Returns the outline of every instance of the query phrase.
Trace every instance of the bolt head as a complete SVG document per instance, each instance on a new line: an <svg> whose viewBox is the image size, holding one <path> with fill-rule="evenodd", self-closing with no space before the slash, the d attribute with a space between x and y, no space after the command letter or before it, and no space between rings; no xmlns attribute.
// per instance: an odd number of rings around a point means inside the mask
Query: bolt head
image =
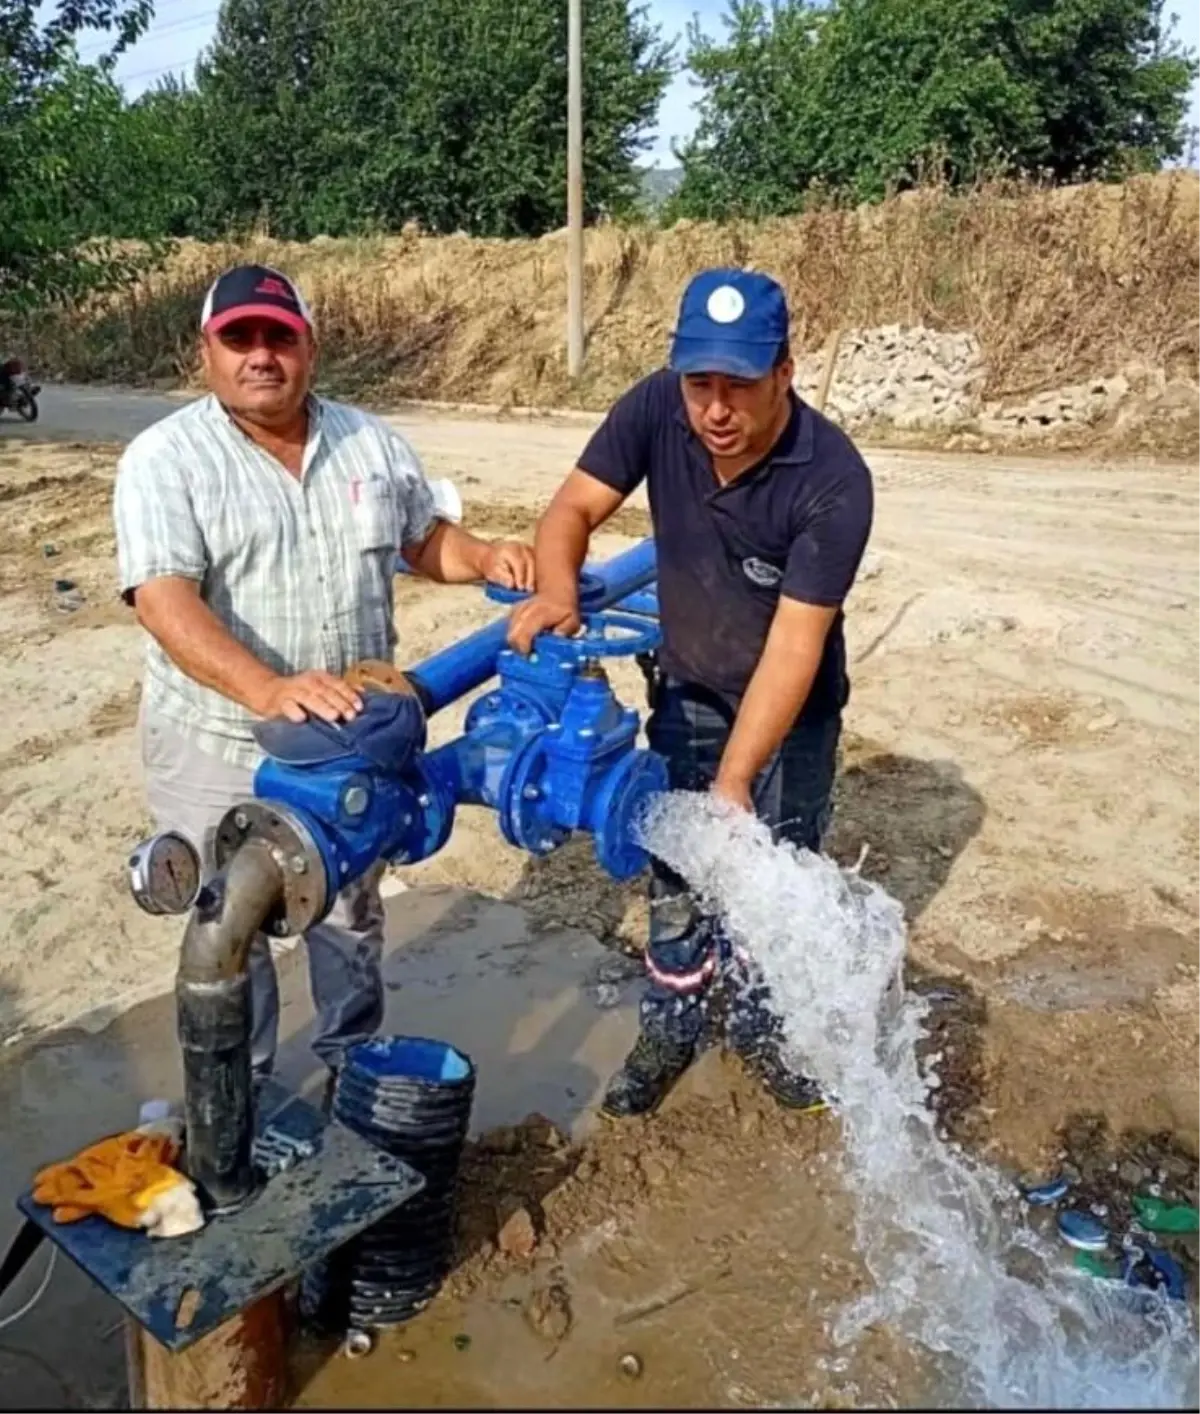
<svg viewBox="0 0 1200 1414"><path fill-rule="evenodd" d="M249 819L244 811L237 811L234 816L234 824L240 830L247 830L249 827Z"/></svg>
<svg viewBox="0 0 1200 1414"><path fill-rule="evenodd" d="M536 786L530 785L525 787L522 793L524 799L528 801L538 801L541 797L541 792Z"/></svg>
<svg viewBox="0 0 1200 1414"><path fill-rule="evenodd" d="M418 803L421 808L424 809L428 808L431 802L431 799L428 793L423 793L418 796Z"/></svg>
<svg viewBox="0 0 1200 1414"><path fill-rule="evenodd" d="M342 805L347 814L357 816L363 814L367 809L370 802L370 794L366 787L355 785L346 789L343 795Z"/></svg>
<svg viewBox="0 0 1200 1414"><path fill-rule="evenodd" d="M308 864L305 858L299 854L291 858L290 863L290 869L294 874L301 875L307 872Z"/></svg>
<svg viewBox="0 0 1200 1414"><path fill-rule="evenodd" d="M595 734L594 729L589 727L583 727L578 732L578 736L582 738L592 738Z"/></svg>

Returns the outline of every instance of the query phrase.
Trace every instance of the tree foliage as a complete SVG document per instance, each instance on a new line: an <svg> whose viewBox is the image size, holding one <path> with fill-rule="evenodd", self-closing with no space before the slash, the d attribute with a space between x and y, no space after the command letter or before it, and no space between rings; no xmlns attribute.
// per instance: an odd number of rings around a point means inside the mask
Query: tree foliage
<svg viewBox="0 0 1200 1414"><path fill-rule="evenodd" d="M502 235L540 233L565 218L567 0L289 0L226 0L213 46L198 67L196 85L206 136L200 165L209 194L206 223L214 230L263 222L277 235L293 238L395 229L412 219L431 231ZM622 209L635 197L634 163L671 71L668 48L629 0L590 0L585 7L585 186L591 211Z"/></svg>
<svg viewBox="0 0 1200 1414"><path fill-rule="evenodd" d="M194 131L194 181L204 196L195 234L220 235L262 224L281 236L300 238L310 235L308 210L319 191L322 173L316 150L329 115L315 75L320 55L328 39L330 0L224 0L212 46L196 66Z"/></svg>
<svg viewBox="0 0 1200 1414"><path fill-rule="evenodd" d="M108 287L141 269L147 257L115 241L237 235L260 225L287 239L372 232L416 221L431 231L463 230L484 235L537 234L565 220L567 0L224 0L215 37L189 85L170 80L130 103L112 78L114 59L145 30L153 0L60 0L48 20L36 0L0 0L0 123L6 146L0 165L0 308L35 305ZM585 7L585 178L589 213L627 209L636 198L635 162L672 69L669 48L630 0L589 0ZM95 63L80 63L75 39L97 31L109 35L109 48Z"/></svg>
<svg viewBox="0 0 1200 1414"><path fill-rule="evenodd" d="M0 169L0 312L69 298L117 283L131 272L131 258L93 237L110 234L115 187L102 192L96 154L110 141L124 142L124 100L109 75L116 56L139 35L150 17L150 0L62 0L46 22L34 0L0 0L0 131L5 137ZM96 30L111 36L111 46L94 66L78 63L74 37L82 30Z"/></svg>
<svg viewBox="0 0 1200 1414"><path fill-rule="evenodd" d="M910 184L932 159L957 183L997 171L1044 176L1057 181L1117 177L1180 155L1188 87L1197 70L1194 58L1174 40L1160 0L833 0L821 6L810 0L731 0L723 40L712 40L693 25L688 59L702 87L697 135L681 155L686 175L675 204L677 214L719 216L795 211L815 184L869 200Z"/></svg>
<svg viewBox="0 0 1200 1414"><path fill-rule="evenodd" d="M347 229L362 221L393 228L409 218L438 233L457 229L498 236L539 233L564 223L566 187L567 7L563 0L425 0L420 6L398 6L388 0L332 0L331 40L320 80L331 120L324 145L330 203L321 214L329 228ZM631 12L626 0L589 0L584 7L584 191L589 214L628 209L636 197L634 159L653 120L670 71L667 50L640 12Z"/></svg>

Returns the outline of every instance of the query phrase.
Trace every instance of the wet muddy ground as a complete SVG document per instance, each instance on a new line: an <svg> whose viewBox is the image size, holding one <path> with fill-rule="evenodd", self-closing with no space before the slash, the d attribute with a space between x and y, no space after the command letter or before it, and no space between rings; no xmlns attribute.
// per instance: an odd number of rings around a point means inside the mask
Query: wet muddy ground
<svg viewBox="0 0 1200 1414"><path fill-rule="evenodd" d="M1197 701L1196 485L1192 468L880 454L877 533L848 614L853 683L831 850L900 897L910 921L910 984L937 993L926 1053L939 1053L944 1130L1012 1175L1074 1173L1080 1195L1122 1219L1130 1191L1151 1180L1182 1200L1195 1196L1197 1126ZM631 965L645 932L642 891L608 882L582 840L539 862L506 847L487 812L464 812L445 851L413 871L389 903L389 1027L455 1040L480 1061L475 1135L493 1132L467 1162L460 1266L433 1309L357 1363L306 1342L297 1361L300 1403L312 1406L905 1404L936 1387L936 1375L877 1330L850 1353L830 1349L827 1322L863 1282L836 1173L837 1120L782 1118L732 1064L710 1054L653 1123L599 1130L593 1104L633 1034ZM121 862L146 825L133 740L141 640L113 595L110 505L115 447L21 446L0 446L0 671L7 707L0 729L0 846L9 865L9 897L0 940L0 1242L16 1223L11 1201L37 1165L134 1121L141 1098L179 1093L169 989L179 925L138 915L126 893ZM120 1408L124 1397L118 1313L75 1272L60 1266L33 1312L0 1334L0 1407ZM454 476L481 530L525 531L581 442L580 429L413 421L407 428L434 474ZM399 583L402 661L412 661L493 616L476 591ZM285 958L285 1075L310 1080L303 957ZM534 1247L502 1252L500 1229L524 1208ZM38 1261L0 1302L0 1321L32 1294L43 1272ZM609 554L643 531L636 507L599 548ZM613 672L620 695L642 706L637 673ZM435 719L438 741L458 729L458 708ZM83 606L56 596L57 577L77 585ZM540 1124L510 1129L539 1113L570 1139Z"/></svg>

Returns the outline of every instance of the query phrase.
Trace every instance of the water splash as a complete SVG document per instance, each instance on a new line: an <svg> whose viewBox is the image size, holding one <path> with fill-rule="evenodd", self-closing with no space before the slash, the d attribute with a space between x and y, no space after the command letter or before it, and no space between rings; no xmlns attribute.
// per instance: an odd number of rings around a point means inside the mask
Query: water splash
<svg viewBox="0 0 1200 1414"><path fill-rule="evenodd" d="M1179 1304L1077 1273L1065 1263L1064 1249L1032 1231L1003 1176L939 1139L928 1097L937 1076L922 1077L915 1054L928 1004L903 992L900 980L907 936L901 905L882 889L818 855L773 843L765 825L706 796L675 793L658 798L642 825L646 846L683 877L758 964L784 1022L787 1044L797 1061L833 1098L843 1129L842 1174L855 1206L856 1241L876 1289L838 1317L833 1332L839 1342L851 1342L869 1323L884 1322L937 1357L960 1407L1130 1409L1196 1406L1197 1345L1189 1317Z"/></svg>

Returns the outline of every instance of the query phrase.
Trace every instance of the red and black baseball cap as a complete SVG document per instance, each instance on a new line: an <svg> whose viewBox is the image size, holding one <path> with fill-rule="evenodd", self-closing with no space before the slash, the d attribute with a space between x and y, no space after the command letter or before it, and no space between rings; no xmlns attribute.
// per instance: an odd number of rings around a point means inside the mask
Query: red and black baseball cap
<svg viewBox="0 0 1200 1414"><path fill-rule="evenodd" d="M208 291L201 314L201 330L214 333L237 319L262 318L276 321L298 332L310 332L313 327L311 312L293 282L279 271L268 266L249 264L232 267L219 276Z"/></svg>

